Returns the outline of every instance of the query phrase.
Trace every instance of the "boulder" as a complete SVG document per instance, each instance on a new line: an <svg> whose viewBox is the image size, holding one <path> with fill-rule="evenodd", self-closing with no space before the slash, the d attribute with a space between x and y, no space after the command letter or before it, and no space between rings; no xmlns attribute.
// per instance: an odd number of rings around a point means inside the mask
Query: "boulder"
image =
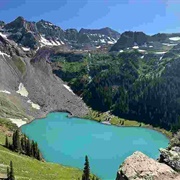
<svg viewBox="0 0 180 180"><path fill-rule="evenodd" d="M119 171L118 171L116 180L178 180L179 178L178 173L173 170L172 168L165 164L157 162L157 161L153 159L138 151L136 152L135 152L130 156L126 159L120 167Z"/></svg>
<svg viewBox="0 0 180 180"><path fill-rule="evenodd" d="M160 162L162 162L168 165L174 169L174 170L179 171L180 171L180 147L176 146L172 147L170 150L166 149L160 148Z"/></svg>

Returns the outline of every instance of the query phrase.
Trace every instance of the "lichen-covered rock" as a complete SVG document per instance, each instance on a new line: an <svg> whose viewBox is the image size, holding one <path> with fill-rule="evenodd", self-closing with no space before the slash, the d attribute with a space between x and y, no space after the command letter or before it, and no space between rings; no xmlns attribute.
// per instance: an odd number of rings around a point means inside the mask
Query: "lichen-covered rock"
<svg viewBox="0 0 180 180"><path fill-rule="evenodd" d="M165 163L174 169L174 170L179 171L180 171L180 147L174 146L176 147L172 147L170 150L166 149L160 148L160 154L161 152L160 158L160 162L164 162Z"/></svg>
<svg viewBox="0 0 180 180"><path fill-rule="evenodd" d="M121 166L118 172L116 180L176 180L174 179L178 180L178 173L173 170L172 168L165 164L157 162L157 161L153 159L138 151L137 151L127 158Z"/></svg>
<svg viewBox="0 0 180 180"><path fill-rule="evenodd" d="M168 165L174 169L174 170L179 171L180 171L180 131L178 131L173 137L170 141L169 147L166 149L161 148L160 151L160 157L159 161L164 163Z"/></svg>

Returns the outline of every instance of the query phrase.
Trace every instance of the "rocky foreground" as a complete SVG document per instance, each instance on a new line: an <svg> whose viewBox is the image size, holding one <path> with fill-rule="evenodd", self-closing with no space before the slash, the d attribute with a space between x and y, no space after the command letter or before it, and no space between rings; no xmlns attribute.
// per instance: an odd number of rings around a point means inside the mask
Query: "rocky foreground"
<svg viewBox="0 0 180 180"><path fill-rule="evenodd" d="M178 180L180 179L180 175L176 172L170 167L165 164L161 163L158 162L150 158L144 154L138 151L134 153L126 159L118 171L116 180Z"/></svg>
<svg viewBox="0 0 180 180"><path fill-rule="evenodd" d="M178 131L171 140L169 145L167 149L160 149L160 157L157 161L151 158L150 158L141 152L137 151L138 152L135 152L124 161L120 167L117 173L117 177L116 180L180 180L180 174L177 172L180 172L180 131Z"/></svg>

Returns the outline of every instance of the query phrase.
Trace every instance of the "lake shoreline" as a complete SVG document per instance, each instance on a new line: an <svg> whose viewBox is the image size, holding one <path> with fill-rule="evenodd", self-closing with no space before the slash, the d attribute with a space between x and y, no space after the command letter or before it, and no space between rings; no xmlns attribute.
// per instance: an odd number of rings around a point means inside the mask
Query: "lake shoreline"
<svg viewBox="0 0 180 180"><path fill-rule="evenodd" d="M86 116L82 118L87 119L95 121L103 124L116 126L119 127L141 127L154 130L159 132L166 136L169 140L171 139L173 135L171 131L168 131L164 129L157 127L155 127L149 124L144 124L144 123L132 120L129 120L123 119L124 122L129 121L127 122L131 122L133 123L126 125L128 124L122 125L121 125L117 123L112 123L108 121L102 121L101 118L94 117L93 112L98 113L103 114L102 116L104 116L104 114L112 118L112 117L116 117L118 120L122 120L121 118L113 115L107 114L106 112L104 113L96 112L91 109L91 113L87 116ZM102 123L103 122L105 123ZM106 123L107 122L109 123Z"/></svg>
<svg viewBox="0 0 180 180"><path fill-rule="evenodd" d="M43 116L36 118L33 119L19 127L21 130L21 127L27 124L29 124L35 120L39 120L44 119L49 115L47 114L59 112L60 113L65 113L69 114L66 116L69 118L79 118L88 119L86 120L94 121L98 123L110 126L123 127L137 127L151 129L159 132L166 136L169 140L172 138L172 134L171 132L164 129L153 127L152 125L144 124L143 126L129 125L125 125L113 124L108 121L100 121L92 117L90 117L90 118L86 116L82 117L78 117L73 115L70 111L66 110L54 110L46 112L45 112ZM141 122L135 121L139 123ZM103 122L105 123L102 123ZM109 123L106 123L107 122Z"/></svg>

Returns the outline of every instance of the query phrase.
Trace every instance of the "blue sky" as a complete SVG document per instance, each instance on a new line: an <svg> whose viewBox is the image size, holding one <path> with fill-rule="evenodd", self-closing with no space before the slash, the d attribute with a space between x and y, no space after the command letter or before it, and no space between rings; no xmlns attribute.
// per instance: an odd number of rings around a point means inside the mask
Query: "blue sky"
<svg viewBox="0 0 180 180"><path fill-rule="evenodd" d="M18 16L23 16L26 20L33 21L38 21L42 19L49 21L59 26L63 29L71 28L75 28L79 30L81 28L96 28L109 27L122 33L127 30L138 31L142 31L148 34L154 34L160 32L180 32L180 10L180 0L0 0L0 20L4 20L5 22L9 22L13 20Z"/></svg>

